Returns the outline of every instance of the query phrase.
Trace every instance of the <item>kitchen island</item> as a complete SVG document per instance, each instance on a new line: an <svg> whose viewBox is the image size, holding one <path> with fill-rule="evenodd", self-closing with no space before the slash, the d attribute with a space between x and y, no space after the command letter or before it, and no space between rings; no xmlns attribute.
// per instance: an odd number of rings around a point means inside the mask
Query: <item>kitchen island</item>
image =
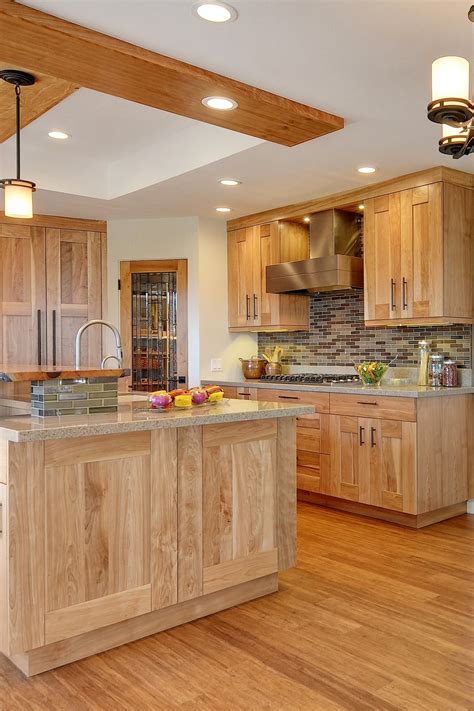
<svg viewBox="0 0 474 711"><path fill-rule="evenodd" d="M0 419L0 501L3 509L0 542L0 650L27 675L33 675L278 590L278 572L296 563L296 417L313 413L313 406L229 401L184 411L149 411L142 400L125 395L117 413L82 416L35 418L28 414Z"/></svg>

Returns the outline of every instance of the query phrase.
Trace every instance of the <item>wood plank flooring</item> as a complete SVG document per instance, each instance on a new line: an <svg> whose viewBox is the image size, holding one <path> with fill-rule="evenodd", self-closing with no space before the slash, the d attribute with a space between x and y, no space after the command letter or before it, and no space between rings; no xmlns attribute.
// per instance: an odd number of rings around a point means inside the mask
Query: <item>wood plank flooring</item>
<svg viewBox="0 0 474 711"><path fill-rule="evenodd" d="M27 680L6 659L0 656L0 710L5 711L103 711L179 709L185 710L264 709L331 711L453 711L474 709L474 622L474 516L463 516L417 531L300 503L298 567L281 575L281 591L264 598Z"/></svg>

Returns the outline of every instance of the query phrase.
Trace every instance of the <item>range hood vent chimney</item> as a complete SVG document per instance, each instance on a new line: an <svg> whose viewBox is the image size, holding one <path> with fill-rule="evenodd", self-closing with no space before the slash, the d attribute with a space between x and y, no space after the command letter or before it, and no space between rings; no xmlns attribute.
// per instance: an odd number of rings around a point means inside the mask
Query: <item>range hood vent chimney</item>
<svg viewBox="0 0 474 711"><path fill-rule="evenodd" d="M310 221L310 259L274 265L267 267L267 292L275 293L308 292L312 293L344 290L363 287L362 228L360 214L338 209L334 209L312 214Z"/></svg>

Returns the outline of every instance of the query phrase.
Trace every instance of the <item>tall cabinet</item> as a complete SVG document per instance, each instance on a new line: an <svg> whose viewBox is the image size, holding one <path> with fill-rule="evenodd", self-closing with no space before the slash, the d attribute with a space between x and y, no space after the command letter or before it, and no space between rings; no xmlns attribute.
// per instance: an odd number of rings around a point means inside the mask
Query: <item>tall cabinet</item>
<svg viewBox="0 0 474 711"><path fill-rule="evenodd" d="M32 222L7 220L0 217L0 252L2 257L0 271L0 360L1 364L70 365L74 364L74 339L78 329L89 320L101 317L105 269L106 227L103 222L36 216ZM102 349L102 336L99 329L85 334L82 346L82 363L87 366L100 364Z"/></svg>
<svg viewBox="0 0 474 711"><path fill-rule="evenodd" d="M285 221L275 221L270 223L235 230L228 232L228 277L229 299L229 331L270 331L276 328L282 330L307 330L309 326L309 296L300 294L271 294L266 291L266 266L305 259L309 256L309 236L308 227L300 223Z"/></svg>
<svg viewBox="0 0 474 711"><path fill-rule="evenodd" d="M473 261L472 230L474 211L474 192L471 188L442 181L419 186L366 200L364 214L365 295L365 325L471 323L473 318Z"/></svg>

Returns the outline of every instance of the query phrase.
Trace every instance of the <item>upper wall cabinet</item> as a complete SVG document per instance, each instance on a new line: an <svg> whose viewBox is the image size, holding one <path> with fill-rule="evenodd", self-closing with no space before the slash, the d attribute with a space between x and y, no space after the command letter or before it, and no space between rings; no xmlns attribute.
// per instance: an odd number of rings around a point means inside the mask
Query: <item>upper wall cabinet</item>
<svg viewBox="0 0 474 711"><path fill-rule="evenodd" d="M81 221L70 221L71 229L64 227L69 221L59 217L60 227L48 227L55 218L48 218L45 225L0 223L0 248L1 252L0 283L0 361L4 364L72 365L74 361L74 338L79 327L91 319L102 317L103 256L107 237L103 232L76 228L82 226ZM101 358L102 347L100 328L97 332L85 334L82 346L82 364L87 365L99 365Z"/></svg>
<svg viewBox="0 0 474 711"><path fill-rule="evenodd" d="M365 293L365 325L469 323L473 320L473 251L474 191L454 184L438 182L366 200L364 213Z"/></svg>
<svg viewBox="0 0 474 711"><path fill-rule="evenodd" d="M308 228L302 224L283 221L276 221L270 223L236 230L228 232L228 278L229 300L229 330L235 332L243 331L304 330L309 329L309 296L296 294L271 294L266 292L266 267L284 262L306 259L309 255Z"/></svg>

